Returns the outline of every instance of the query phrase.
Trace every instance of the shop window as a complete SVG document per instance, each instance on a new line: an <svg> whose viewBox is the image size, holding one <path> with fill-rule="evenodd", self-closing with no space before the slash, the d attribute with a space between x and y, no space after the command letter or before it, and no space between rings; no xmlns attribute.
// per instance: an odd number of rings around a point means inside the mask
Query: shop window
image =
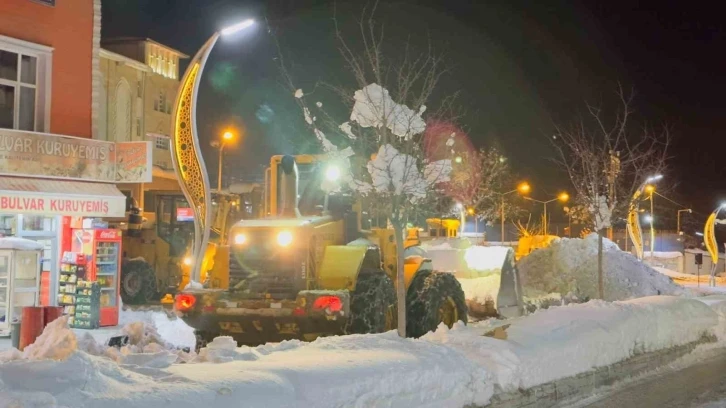
<svg viewBox="0 0 726 408"><path fill-rule="evenodd" d="M49 81L46 77L51 56L49 47L34 44L0 35L0 128L4 128L34 131L45 131L47 122L46 102L49 98Z"/></svg>
<svg viewBox="0 0 726 408"><path fill-rule="evenodd" d="M0 215L0 237L15 236L17 232L16 228L17 222L16 223L17 217L16 215Z"/></svg>
<svg viewBox="0 0 726 408"><path fill-rule="evenodd" d="M55 231L54 225L55 219L52 217L48 217L37 215L22 215L22 227L23 231Z"/></svg>

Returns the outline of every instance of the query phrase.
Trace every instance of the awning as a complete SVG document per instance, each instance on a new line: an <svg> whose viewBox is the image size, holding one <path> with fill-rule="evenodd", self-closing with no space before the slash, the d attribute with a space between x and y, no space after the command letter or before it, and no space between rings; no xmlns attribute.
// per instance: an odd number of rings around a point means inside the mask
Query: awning
<svg viewBox="0 0 726 408"><path fill-rule="evenodd" d="M59 180L25 178L17 177L0 177L0 213L58 215L92 217L125 217L126 197L112 184Z"/></svg>

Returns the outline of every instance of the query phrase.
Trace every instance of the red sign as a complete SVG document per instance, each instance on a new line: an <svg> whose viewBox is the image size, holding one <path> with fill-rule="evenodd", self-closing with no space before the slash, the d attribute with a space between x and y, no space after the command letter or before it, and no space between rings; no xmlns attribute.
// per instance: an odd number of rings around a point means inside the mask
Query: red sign
<svg viewBox="0 0 726 408"><path fill-rule="evenodd" d="M96 230L96 238L100 240L112 240L114 241L119 239L120 237L120 231L118 230L113 229L109 229L107 230Z"/></svg>
<svg viewBox="0 0 726 408"><path fill-rule="evenodd" d="M182 222L194 221L194 216L192 208L177 208L177 221Z"/></svg>

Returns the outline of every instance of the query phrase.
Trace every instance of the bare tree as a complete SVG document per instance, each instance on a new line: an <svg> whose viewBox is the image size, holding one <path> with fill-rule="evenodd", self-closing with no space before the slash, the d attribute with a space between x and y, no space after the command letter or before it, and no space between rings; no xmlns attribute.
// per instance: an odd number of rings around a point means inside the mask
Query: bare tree
<svg viewBox="0 0 726 408"><path fill-rule="evenodd" d="M604 230L611 227L614 220L625 216L629 202L635 191L639 189L646 178L663 171L667 160L667 150L670 140L670 135L667 128L657 130L647 125L637 126L632 115L632 104L633 92L627 93L620 87L617 93L619 107L611 114L596 106L586 104L586 114L566 127L557 127L552 141L559 154L558 162L566 171L573 185L577 195L576 199L587 211L590 224L598 234L598 283L599 297L604 299L603 265L603 236Z"/></svg>
<svg viewBox="0 0 726 408"><path fill-rule="evenodd" d="M359 196L376 203L376 210L385 214L393 228L397 250L396 278L398 331L401 336L406 336L406 289L404 279L404 235L407 223L418 207L436 190L436 186L448 181L451 164L451 159L433 160L426 157L422 144L427 121L444 119L454 121L454 95L434 99L432 95L446 69L443 56L436 53L430 45L425 50L413 49L408 41L398 43L385 37L383 26L375 20L377 2L365 7L355 26L355 36L345 31L334 16L335 35L340 53L352 78L352 85L343 86L322 82L317 85L337 94L350 114L348 121L342 122L312 99L313 93L298 89L294 91L307 122L332 162L337 161L341 169L341 180ZM283 75L294 90L294 81L281 60Z"/></svg>

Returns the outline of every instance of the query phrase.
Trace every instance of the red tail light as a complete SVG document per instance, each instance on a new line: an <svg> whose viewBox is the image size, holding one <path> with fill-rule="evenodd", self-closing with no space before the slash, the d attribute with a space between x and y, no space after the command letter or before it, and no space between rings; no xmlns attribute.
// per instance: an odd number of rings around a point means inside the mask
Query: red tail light
<svg viewBox="0 0 726 408"><path fill-rule="evenodd" d="M314 302L313 307L315 309L328 309L332 312L338 312L342 310L343 306L341 301L339 297L335 296L322 296L317 298Z"/></svg>
<svg viewBox="0 0 726 408"><path fill-rule="evenodd" d="M180 311L185 312L193 308L196 302L196 296L189 294L178 294L175 299L175 309Z"/></svg>

